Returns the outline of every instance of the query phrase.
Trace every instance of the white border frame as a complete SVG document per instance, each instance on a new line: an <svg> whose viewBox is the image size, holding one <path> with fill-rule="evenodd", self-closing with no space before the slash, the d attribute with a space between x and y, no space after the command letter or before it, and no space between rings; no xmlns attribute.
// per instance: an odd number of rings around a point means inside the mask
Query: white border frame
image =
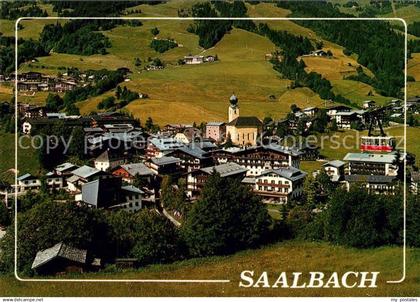
<svg viewBox="0 0 420 302"><path fill-rule="evenodd" d="M348 17L344 18L312 17L314 18L288 17L257 17L253 18L249 17L245 18L221 17L130 17L54 17L22 17L16 20L15 25L15 121L15 171L17 171L18 143L18 108L17 104L18 98L17 86L18 72L18 26L20 21L27 20L173 20L184 21L189 20L193 21L198 20L264 20L281 21L308 20L317 21L315 20L334 21L344 20L351 21L401 21L404 25L405 42L404 79L404 151L406 154L407 146L407 76L407 62L408 58L407 43L408 37L407 24L405 20L401 18L362 18L356 17L352 18ZM17 193L15 193L15 239L14 262L14 275L17 280L25 282L110 282L157 283L228 283L232 280L224 279L200 279L196 280L192 279L95 279L41 279L32 278L28 279L22 278L18 275L17 264ZM406 155L404 158L404 171L403 175L404 179L403 202L403 247L402 276L399 280L387 280L386 283L402 283L406 277L406 193L407 189L406 176ZM17 185L17 173L15 173L15 185Z"/></svg>

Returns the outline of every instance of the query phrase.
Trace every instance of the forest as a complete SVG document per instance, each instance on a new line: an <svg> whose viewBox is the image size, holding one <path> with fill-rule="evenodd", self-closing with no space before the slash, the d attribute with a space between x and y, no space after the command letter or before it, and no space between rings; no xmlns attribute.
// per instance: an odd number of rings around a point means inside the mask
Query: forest
<svg viewBox="0 0 420 302"><path fill-rule="evenodd" d="M349 51L358 54L358 62L371 70L376 75L372 85L383 95L386 96L401 97L401 90L404 84L404 36L394 31L389 23L380 21L365 21L361 22L357 20L351 21L325 21L301 20L296 22L313 30L322 37L328 40L343 46ZM342 13L330 3L326 2L277 2L279 7L291 10L294 17L350 17L352 16Z"/></svg>

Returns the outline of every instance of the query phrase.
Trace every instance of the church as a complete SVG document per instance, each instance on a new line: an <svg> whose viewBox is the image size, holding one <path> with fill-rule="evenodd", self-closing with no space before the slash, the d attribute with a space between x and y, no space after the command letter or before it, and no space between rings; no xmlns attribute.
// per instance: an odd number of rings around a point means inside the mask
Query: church
<svg viewBox="0 0 420 302"><path fill-rule="evenodd" d="M239 109L238 100L237 96L233 94L230 98L230 103L228 111L228 122L226 125L226 138L230 137L233 144L241 146L257 146L257 141L262 132L262 128L263 124L261 120L254 116L240 116Z"/></svg>

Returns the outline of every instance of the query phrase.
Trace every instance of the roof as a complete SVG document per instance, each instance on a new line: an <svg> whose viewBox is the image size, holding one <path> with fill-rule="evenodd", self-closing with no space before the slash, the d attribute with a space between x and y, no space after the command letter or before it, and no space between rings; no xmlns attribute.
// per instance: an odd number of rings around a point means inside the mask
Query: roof
<svg viewBox="0 0 420 302"><path fill-rule="evenodd" d="M128 186L122 186L121 189L127 191L134 193L140 194L144 194L144 192L138 188L134 186L130 185L126 185Z"/></svg>
<svg viewBox="0 0 420 302"><path fill-rule="evenodd" d="M240 116L228 123L227 125L231 126L242 127L257 127L262 126L262 123L257 117L253 116L245 117L247 116Z"/></svg>
<svg viewBox="0 0 420 302"><path fill-rule="evenodd" d="M225 177L234 175L239 174L246 173L248 170L237 164L232 162L227 163L219 165L200 169L199 171L202 171L208 174L214 173L212 172L215 171L220 174L221 177Z"/></svg>
<svg viewBox="0 0 420 302"><path fill-rule="evenodd" d="M87 256L87 250L75 248L60 242L52 247L44 250L38 251L34 260L31 269L35 269L49 262L55 258L59 257L83 264L87 263L86 262Z"/></svg>
<svg viewBox="0 0 420 302"><path fill-rule="evenodd" d="M85 165L81 167L73 171L72 170L72 174L83 178L87 178L101 172L101 171L95 168Z"/></svg>
<svg viewBox="0 0 420 302"><path fill-rule="evenodd" d="M225 122L209 122L205 125L210 126L221 126L225 124Z"/></svg>
<svg viewBox="0 0 420 302"><path fill-rule="evenodd" d="M30 174L31 173L27 173L23 175L22 175L16 179L19 181L23 181L23 180L35 178L35 177Z"/></svg>
<svg viewBox="0 0 420 302"><path fill-rule="evenodd" d="M107 162L115 160L119 160L123 158L118 154L115 152L113 152L106 150L98 156L95 160L95 161L100 162Z"/></svg>
<svg viewBox="0 0 420 302"><path fill-rule="evenodd" d="M151 159L152 163L156 164L157 165L165 165L177 163L181 162L182 161L178 158L177 158L170 156L162 156L164 157L156 158L156 157Z"/></svg>
<svg viewBox="0 0 420 302"><path fill-rule="evenodd" d="M325 166L332 166L338 168L339 168L345 165L346 163L342 161L338 160L333 160L328 162L322 165Z"/></svg>
<svg viewBox="0 0 420 302"><path fill-rule="evenodd" d="M150 175L154 174L152 170L151 170L143 163L132 163L134 164L129 164L121 165L121 169L122 167L128 173L132 176L141 175Z"/></svg>
<svg viewBox="0 0 420 302"><path fill-rule="evenodd" d="M207 152L198 147L186 146L185 146L172 151L171 153L175 152L178 150L192 156L193 157L200 159L204 159L206 156Z"/></svg>
<svg viewBox="0 0 420 302"><path fill-rule="evenodd" d="M398 179L394 176L376 175L345 175L345 180L349 182L357 182L376 183L390 183Z"/></svg>
<svg viewBox="0 0 420 302"><path fill-rule="evenodd" d="M256 179L253 177L245 177L242 181L242 183L247 184L255 184Z"/></svg>
<svg viewBox="0 0 420 302"><path fill-rule="evenodd" d="M357 112L351 111L347 111L343 112L337 112L336 115L343 116L349 116L357 114Z"/></svg>
<svg viewBox="0 0 420 302"><path fill-rule="evenodd" d="M306 107L308 108L304 108L303 111L311 111L317 109L316 107Z"/></svg>
<svg viewBox="0 0 420 302"><path fill-rule="evenodd" d="M348 153L344 158L344 160L352 162L362 162L383 163L390 163L388 164L394 163L396 158L395 154L380 154L360 153Z"/></svg>
<svg viewBox="0 0 420 302"><path fill-rule="evenodd" d="M260 177L265 175L268 174L274 173L289 180L294 181L298 180L305 177L307 173L301 170L291 166L290 167L271 170L267 170L261 173Z"/></svg>
<svg viewBox="0 0 420 302"><path fill-rule="evenodd" d="M73 183L79 180L80 178L80 177L76 175L73 175L65 180L68 181L66 182Z"/></svg>
<svg viewBox="0 0 420 302"><path fill-rule="evenodd" d="M67 162L65 163L61 164L57 166L56 166L55 170L61 172L63 172L73 168L77 168L79 167L71 163Z"/></svg>
<svg viewBox="0 0 420 302"><path fill-rule="evenodd" d="M158 149L162 151L166 150L170 150L182 147L184 144L172 138L154 138L150 140L150 143L157 147Z"/></svg>

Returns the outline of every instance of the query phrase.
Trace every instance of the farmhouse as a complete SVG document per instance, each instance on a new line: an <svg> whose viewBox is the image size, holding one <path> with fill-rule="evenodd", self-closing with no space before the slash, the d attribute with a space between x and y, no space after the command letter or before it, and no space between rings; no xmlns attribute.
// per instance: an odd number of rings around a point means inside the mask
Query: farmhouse
<svg viewBox="0 0 420 302"><path fill-rule="evenodd" d="M30 190L39 190L41 186L41 180L38 178L28 173L27 173L17 178L17 185L15 188L15 190L17 194L21 193L25 193Z"/></svg>
<svg viewBox="0 0 420 302"><path fill-rule="evenodd" d="M66 272L83 272L87 267L88 259L87 254L87 250L83 249L79 249L65 244L61 242L52 247L44 250L38 251L34 260L31 267L34 270L43 275L46 274L54 274Z"/></svg>

